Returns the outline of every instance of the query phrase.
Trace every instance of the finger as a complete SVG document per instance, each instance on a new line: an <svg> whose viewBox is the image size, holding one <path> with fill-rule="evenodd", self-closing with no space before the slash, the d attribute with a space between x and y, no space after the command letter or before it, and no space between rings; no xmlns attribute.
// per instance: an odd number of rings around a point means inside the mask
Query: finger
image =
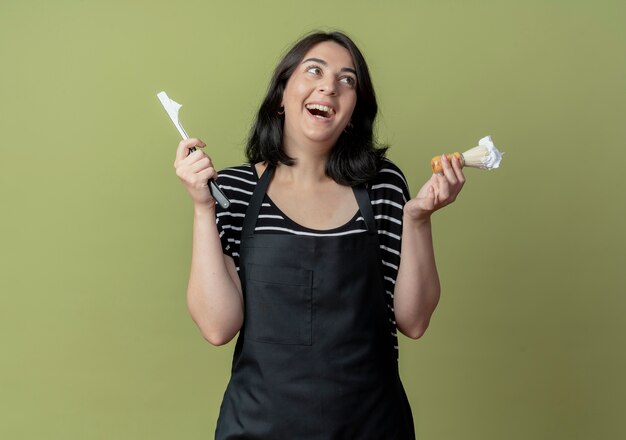
<svg viewBox="0 0 626 440"><path fill-rule="evenodd" d="M463 185L465 181L465 177L462 169L461 160L456 156L454 156L452 160L452 167L454 172L456 176L456 180L461 184L461 187Z"/></svg>
<svg viewBox="0 0 626 440"><path fill-rule="evenodd" d="M441 203L447 200L450 194L450 183L446 175L437 175L437 184L435 193L436 197L436 203Z"/></svg>
<svg viewBox="0 0 626 440"><path fill-rule="evenodd" d="M426 196L430 187L432 187L435 183L435 179L434 174L432 174L428 181L425 182L419 190L417 194L416 195L417 198L421 198Z"/></svg>
<svg viewBox="0 0 626 440"><path fill-rule="evenodd" d="M202 150L196 150L194 151L189 153L189 154L184 160L188 163L194 163L201 160L205 158L209 158L210 159Z"/></svg>
<svg viewBox="0 0 626 440"><path fill-rule="evenodd" d="M444 176L441 172L436 174L431 175L431 184L428 192L432 192L433 202L433 204L436 204L439 198L440 188L442 184L442 182L446 180Z"/></svg>
<svg viewBox="0 0 626 440"><path fill-rule="evenodd" d="M202 160L205 158L211 159L201 150L197 150L192 152L187 156L180 160L177 159L174 164L175 168L181 167L185 167L187 168L191 166L197 162Z"/></svg>
<svg viewBox="0 0 626 440"><path fill-rule="evenodd" d="M208 182L210 180L215 180L217 177L217 172L214 167L211 167L198 173L202 178L203 179Z"/></svg>
<svg viewBox="0 0 626 440"><path fill-rule="evenodd" d="M431 186L428 191L427 195L423 202L423 205L422 205L425 210L431 211L434 209L436 197L435 199L435 191L433 187Z"/></svg>
<svg viewBox="0 0 626 440"><path fill-rule="evenodd" d="M189 165L190 172L197 173L204 170L209 168L213 168L212 162L211 161L207 156L203 156ZM193 154L195 155L195 151Z"/></svg>
<svg viewBox="0 0 626 440"><path fill-rule="evenodd" d="M178 145L176 153L176 162L182 160L189 155L189 149L193 147L205 148L206 144L199 139L195 138L190 138L181 141Z"/></svg>
<svg viewBox="0 0 626 440"><path fill-rule="evenodd" d="M196 187L208 187L209 180L215 179L216 173L214 168L208 168L195 174L193 180L195 183Z"/></svg>
<svg viewBox="0 0 626 440"><path fill-rule="evenodd" d="M450 161L445 154L443 154L441 159L443 171L444 176L446 177L450 184L454 185L458 182L457 181L455 170L454 170Z"/></svg>
<svg viewBox="0 0 626 440"><path fill-rule="evenodd" d="M180 167L175 170L177 175L187 186L198 189L208 186L208 181L216 178L217 174L214 168L212 167L205 168L198 171L192 171L191 167Z"/></svg>

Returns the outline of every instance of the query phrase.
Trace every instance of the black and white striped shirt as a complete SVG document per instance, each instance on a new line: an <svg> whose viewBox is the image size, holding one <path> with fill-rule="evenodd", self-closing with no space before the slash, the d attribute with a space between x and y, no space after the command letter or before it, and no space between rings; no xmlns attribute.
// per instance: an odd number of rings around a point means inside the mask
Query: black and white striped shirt
<svg viewBox="0 0 626 440"><path fill-rule="evenodd" d="M393 294L400 261L403 207L410 197L407 183L400 169L387 159L381 170L368 185L368 191L378 232L379 243L381 251L381 266L384 278L389 321L395 349L397 355L397 334L394 311ZM254 166L247 164L222 170L218 174L217 183L231 202L229 209L223 209L216 204L217 219L216 221L224 254L233 258L235 265L239 271L239 248L244 217L253 192L258 181L258 177ZM288 217L265 195L254 232L260 234L290 234L316 236L334 236L366 232L365 222L359 212L346 224L335 229L319 231L306 228L294 222Z"/></svg>

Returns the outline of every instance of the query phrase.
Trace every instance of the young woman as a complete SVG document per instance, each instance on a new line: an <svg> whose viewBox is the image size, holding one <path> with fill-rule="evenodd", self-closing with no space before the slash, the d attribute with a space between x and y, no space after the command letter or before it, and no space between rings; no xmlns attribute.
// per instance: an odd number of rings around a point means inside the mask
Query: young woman
<svg viewBox="0 0 626 440"><path fill-rule="evenodd" d="M314 33L298 41L278 64L252 130L246 151L249 164L221 171L216 181L232 202L226 211L217 206L206 183L217 176L211 160L200 149L189 154L190 147L206 145L199 138L180 142L175 161L176 171L194 202L192 265L187 295L191 315L206 339L215 346L227 343L239 333L234 355L231 379L224 396L216 431L216 439L413 439L414 433L411 411L398 374L396 329L414 340L424 333L439 299L440 289L432 245L431 214L455 200L465 181L459 161L443 159L443 174L432 176L411 200L402 171L384 157L386 148L377 148L372 132L378 106L366 63L353 41L343 33Z"/></svg>

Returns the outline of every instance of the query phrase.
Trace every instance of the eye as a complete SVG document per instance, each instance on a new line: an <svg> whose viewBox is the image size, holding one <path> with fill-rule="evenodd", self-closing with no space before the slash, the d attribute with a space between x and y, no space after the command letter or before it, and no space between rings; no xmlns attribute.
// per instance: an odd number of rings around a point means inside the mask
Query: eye
<svg viewBox="0 0 626 440"><path fill-rule="evenodd" d="M353 87L356 85L356 78L355 78L352 76L345 76L340 78L340 82L341 82L350 86Z"/></svg>
<svg viewBox="0 0 626 440"><path fill-rule="evenodd" d="M322 69L319 66L313 65L306 67L306 71L315 75L318 75L322 73Z"/></svg>

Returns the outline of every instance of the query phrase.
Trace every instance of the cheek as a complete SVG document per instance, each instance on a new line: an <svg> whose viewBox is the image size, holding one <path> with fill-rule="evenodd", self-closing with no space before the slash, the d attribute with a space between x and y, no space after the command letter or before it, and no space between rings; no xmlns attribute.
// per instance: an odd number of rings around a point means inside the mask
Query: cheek
<svg viewBox="0 0 626 440"><path fill-rule="evenodd" d="M290 95L292 99L292 101L300 101L304 99L304 97L308 95L306 85L299 83L300 84L295 84L291 87L291 91Z"/></svg>
<svg viewBox="0 0 626 440"><path fill-rule="evenodd" d="M352 113L353 114L356 107L356 97L355 97L347 102L346 103L344 108L348 109L349 117L350 118L352 117Z"/></svg>
<svg viewBox="0 0 626 440"><path fill-rule="evenodd" d="M307 89L306 85L299 81L289 81L287 84L283 93L282 104L284 105L287 103L296 103L303 100L303 98L306 94Z"/></svg>

